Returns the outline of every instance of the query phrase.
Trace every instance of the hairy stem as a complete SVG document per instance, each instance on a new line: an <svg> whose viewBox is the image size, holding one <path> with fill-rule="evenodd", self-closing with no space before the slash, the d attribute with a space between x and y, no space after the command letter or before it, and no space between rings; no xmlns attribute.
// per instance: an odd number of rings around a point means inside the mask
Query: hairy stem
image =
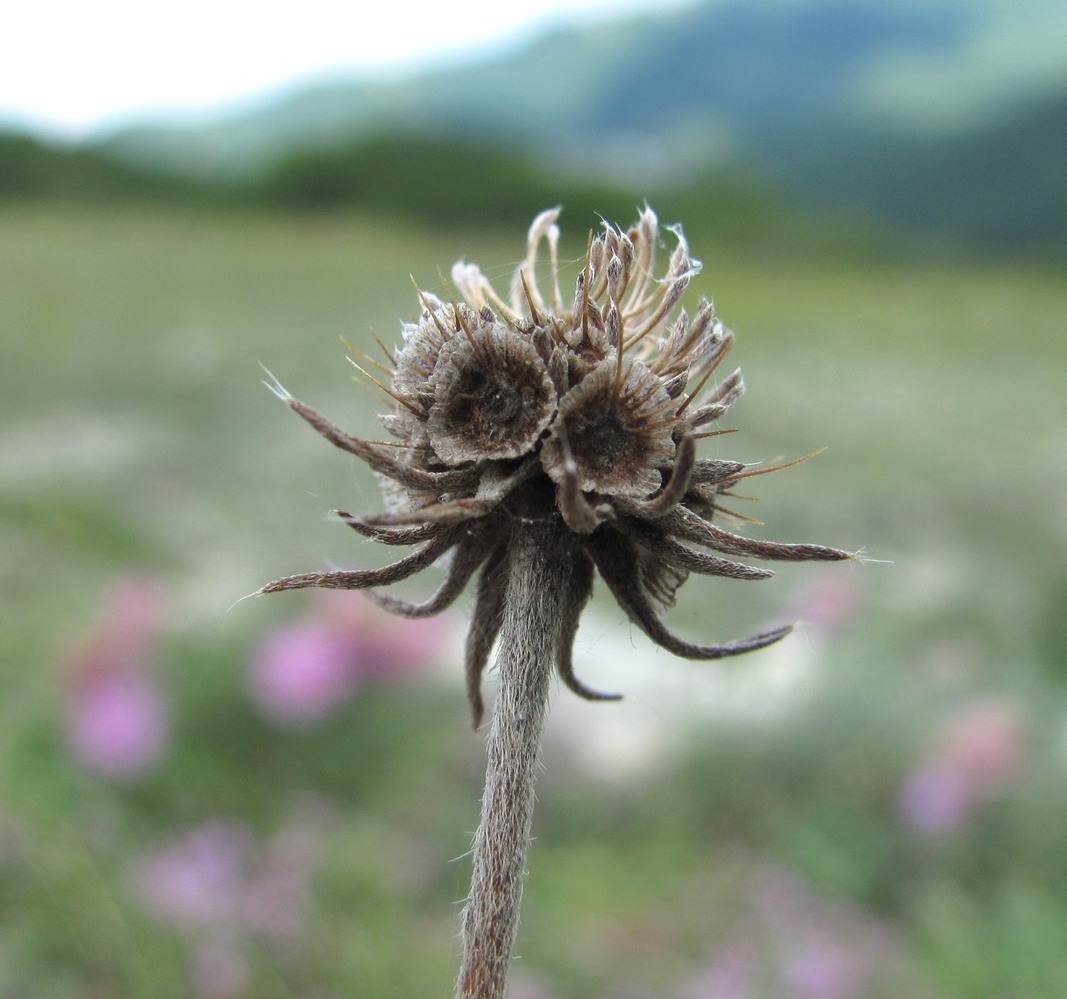
<svg viewBox="0 0 1067 999"><path fill-rule="evenodd" d="M487 749L488 761L480 824L474 840L471 894L462 917L463 959L456 990L457 999L502 999L517 929L534 801L534 780L558 633L565 616L563 609L575 556L569 533L557 517L542 517L517 525L509 542L510 569L497 659L498 685Z"/></svg>

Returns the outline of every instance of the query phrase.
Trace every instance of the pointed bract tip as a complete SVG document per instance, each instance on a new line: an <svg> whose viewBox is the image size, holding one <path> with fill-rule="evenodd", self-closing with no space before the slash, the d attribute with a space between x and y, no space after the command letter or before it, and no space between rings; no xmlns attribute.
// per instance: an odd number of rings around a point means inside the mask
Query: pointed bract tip
<svg viewBox="0 0 1067 999"><path fill-rule="evenodd" d="M293 398L291 394L284 388L276 377L260 362L260 367L268 377L261 382L279 399L288 404Z"/></svg>

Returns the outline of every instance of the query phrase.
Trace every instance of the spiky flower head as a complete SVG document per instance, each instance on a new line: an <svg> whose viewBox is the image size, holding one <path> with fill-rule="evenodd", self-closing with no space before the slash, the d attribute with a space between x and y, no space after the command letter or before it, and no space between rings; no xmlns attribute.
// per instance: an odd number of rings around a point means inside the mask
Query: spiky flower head
<svg viewBox="0 0 1067 999"><path fill-rule="evenodd" d="M607 225L590 243L572 298L565 300L559 282L557 208L539 214L529 229L527 251L504 298L475 264L456 263L451 276L462 301L419 292L419 320L403 326L403 346L391 356L392 385L381 385L397 404L381 421L396 441L374 442L352 437L274 383L272 387L289 406L336 446L359 457L380 475L387 512L361 518L338 512L355 531L388 545L417 546L413 554L381 569L311 573L282 578L264 587L264 593L312 586L364 590L371 599L396 614L412 618L433 615L452 604L475 574L480 572L466 651L467 690L476 725L483 711L479 684L503 618L511 535L533 519L554 521L573 537L574 560L554 664L568 688L588 699L615 699L589 689L573 675L571 645L597 573L631 620L656 643L683 657L707 661L758 649L778 641L792 629L787 625L723 645L695 645L669 632L661 618L690 572L753 581L773 573L723 556L787 560L837 560L851 557L844 551L810 544L780 544L747 538L713 523L721 498L739 479L771 469L749 469L741 462L695 455L697 440L724 432L707 429L723 416L744 390L739 370L710 386L713 374L735 340L704 298L690 314L678 304L701 264L692 258L680 227L669 228L675 243L661 277L655 273L661 226L647 207L628 231ZM369 589L407 578L448 553L452 553L445 581L426 602L412 603ZM547 244L547 298L539 282L538 256Z"/></svg>

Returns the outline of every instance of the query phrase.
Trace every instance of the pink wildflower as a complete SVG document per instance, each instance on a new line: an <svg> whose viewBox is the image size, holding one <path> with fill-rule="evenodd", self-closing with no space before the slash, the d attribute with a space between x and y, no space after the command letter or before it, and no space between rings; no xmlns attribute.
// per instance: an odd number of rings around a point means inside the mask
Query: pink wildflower
<svg viewBox="0 0 1067 999"><path fill-rule="evenodd" d="M229 819L205 822L135 862L131 883L141 907L160 922L177 929L187 944L193 994L200 999L230 999L247 994L248 965L247 954L250 942L299 943L310 910L312 878L320 858L329 809L313 798L300 801L293 818L266 842L258 843L245 823Z"/></svg>
<svg viewBox="0 0 1067 999"><path fill-rule="evenodd" d="M358 685L357 661L359 647L319 622L313 620L288 626L273 633L262 646L253 660L249 682L253 698L266 717L281 724L306 725L319 721L348 701Z"/></svg>
<svg viewBox="0 0 1067 999"><path fill-rule="evenodd" d="M251 663L249 681L252 697L266 717L280 724L307 725L320 721L346 704L364 680L394 680L422 672L439 659L448 630L439 620L399 622L366 600L327 591L318 598L311 613L303 620L277 630L261 646Z"/></svg>
<svg viewBox="0 0 1067 999"><path fill-rule="evenodd" d="M143 580L131 579L120 585L96 634L70 656L68 664L68 741L73 755L83 766L102 777L122 781L134 780L153 769L164 756L168 730L167 708L152 672L160 615L160 596L153 585Z"/></svg>
<svg viewBox="0 0 1067 999"><path fill-rule="evenodd" d="M1027 752L1023 720L1017 707L997 700L981 699L964 705L949 716L930 753L909 775L901 789L900 808L903 821L917 832L932 835L948 834L962 827L982 802L1019 775L1025 764Z"/></svg>
<svg viewBox="0 0 1067 999"><path fill-rule="evenodd" d="M886 928L869 914L840 899L822 897L796 875L774 867L767 867L755 873L750 904L736 929L725 938L700 973L688 983L684 999L750 999L771 994L786 999L861 999L877 990L880 995L892 974L893 955Z"/></svg>
<svg viewBox="0 0 1067 999"><path fill-rule="evenodd" d="M926 761L910 773L902 788L900 795L900 812L905 823L916 832L934 836L947 834L962 826L972 811L974 804L974 794L972 786L957 769L940 761Z"/></svg>
<svg viewBox="0 0 1067 999"><path fill-rule="evenodd" d="M249 978L248 960L240 949L226 941L206 941L197 945L192 955L190 976L195 999L243 999L248 996Z"/></svg>
<svg viewBox="0 0 1067 999"><path fill-rule="evenodd" d="M159 920L186 930L219 928L233 925L240 910L246 869L252 845L251 838L244 826L236 823L219 821L196 827L178 840L146 858L141 864L135 878L137 891L146 910Z"/></svg>
<svg viewBox="0 0 1067 999"><path fill-rule="evenodd" d="M1027 752L1024 724L1020 711L1012 704L992 699L980 699L965 705L950 717L943 736L940 753L970 780L986 789L1000 785L1018 776L1025 763Z"/></svg>
<svg viewBox="0 0 1067 999"><path fill-rule="evenodd" d="M152 770L164 755L167 724L166 711L159 690L147 676L132 672L125 675L101 676L83 686L75 696L69 710L69 740L73 753L82 765L100 776L120 781L133 780Z"/></svg>

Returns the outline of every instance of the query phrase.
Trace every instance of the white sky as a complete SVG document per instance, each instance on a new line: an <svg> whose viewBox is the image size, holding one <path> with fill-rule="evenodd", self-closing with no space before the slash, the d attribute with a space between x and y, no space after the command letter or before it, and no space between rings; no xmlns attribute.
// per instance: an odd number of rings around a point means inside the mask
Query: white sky
<svg viewBox="0 0 1067 999"><path fill-rule="evenodd" d="M618 15L633 10L663 10L680 5L684 0L524 0L309 0L269 2L248 0L184 0L179 4L159 4L144 0L19 0L7 5L0 23L0 124L23 125L56 135L73 137L135 117L209 109L247 99L296 81L322 78L334 71L405 69L436 59L456 58L535 31L549 23Z"/></svg>

